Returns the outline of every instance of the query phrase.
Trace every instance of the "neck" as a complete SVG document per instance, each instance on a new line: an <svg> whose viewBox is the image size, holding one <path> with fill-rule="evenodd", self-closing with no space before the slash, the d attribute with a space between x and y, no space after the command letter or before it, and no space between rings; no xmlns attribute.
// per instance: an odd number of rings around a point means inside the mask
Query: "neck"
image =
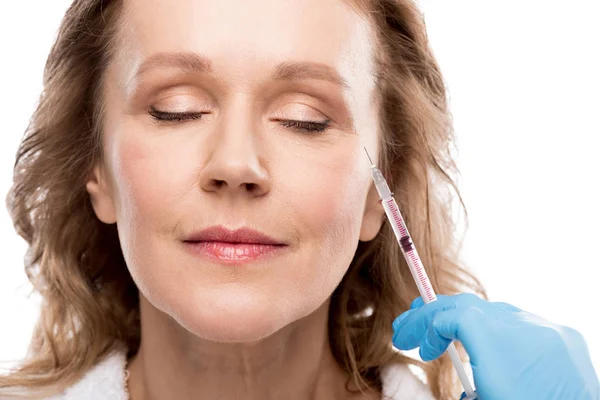
<svg viewBox="0 0 600 400"><path fill-rule="evenodd" d="M287 326L269 337L253 343L216 343L203 340L193 335L168 316L155 308L141 296L140 301L142 336L139 351L130 363L129 391L131 400L156 400L170 398L215 399L243 398L247 400L262 399L318 400L323 399L347 399L352 397L345 389L347 375L337 364L331 352L327 333L328 301L310 315Z"/></svg>

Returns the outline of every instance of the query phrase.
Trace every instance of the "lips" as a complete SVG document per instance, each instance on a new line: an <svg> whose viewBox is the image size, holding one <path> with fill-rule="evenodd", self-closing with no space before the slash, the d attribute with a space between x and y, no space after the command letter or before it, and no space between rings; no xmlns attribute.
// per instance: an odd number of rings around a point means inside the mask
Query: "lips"
<svg viewBox="0 0 600 400"><path fill-rule="evenodd" d="M235 243L251 244L274 245L286 245L284 243L257 231L247 228L242 228L234 230L229 230L221 226L215 226L187 236L185 241L190 242L212 242Z"/></svg>
<svg viewBox="0 0 600 400"><path fill-rule="evenodd" d="M229 230L221 226L213 227L191 234L185 238L184 243L187 249L196 255L224 264L241 264L245 263L279 253L287 244L260 232L247 228L242 228L234 230Z"/></svg>

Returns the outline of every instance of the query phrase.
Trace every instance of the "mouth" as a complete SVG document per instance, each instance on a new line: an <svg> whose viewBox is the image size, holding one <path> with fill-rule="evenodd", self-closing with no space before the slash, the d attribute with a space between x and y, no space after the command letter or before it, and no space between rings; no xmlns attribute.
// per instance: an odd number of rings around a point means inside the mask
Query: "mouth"
<svg viewBox="0 0 600 400"><path fill-rule="evenodd" d="M234 230L229 230L221 226L216 226L197 232L193 233L186 237L183 242L186 248L193 254L223 264L243 264L280 253L288 245L284 242L257 231L247 228L242 228Z"/></svg>

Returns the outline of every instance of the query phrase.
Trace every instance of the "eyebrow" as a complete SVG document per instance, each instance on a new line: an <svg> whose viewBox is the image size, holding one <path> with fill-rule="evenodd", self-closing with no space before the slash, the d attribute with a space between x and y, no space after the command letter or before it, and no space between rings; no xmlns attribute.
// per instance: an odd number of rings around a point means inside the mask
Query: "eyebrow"
<svg viewBox="0 0 600 400"><path fill-rule="evenodd" d="M278 65L275 69L271 78L274 80L286 80L291 81L307 79L315 79L328 81L341 86L346 89L349 89L349 83L333 68L325 64L310 62L286 61ZM159 67L173 67L200 73L213 73L211 61L207 58L197 53L187 52L162 52L152 55L143 61L135 73L136 78L152 69Z"/></svg>

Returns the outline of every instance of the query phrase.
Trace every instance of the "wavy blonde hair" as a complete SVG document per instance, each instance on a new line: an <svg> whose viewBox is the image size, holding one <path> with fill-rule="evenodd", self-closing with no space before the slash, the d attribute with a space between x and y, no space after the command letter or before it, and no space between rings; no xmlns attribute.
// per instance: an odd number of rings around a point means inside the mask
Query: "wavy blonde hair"
<svg viewBox="0 0 600 400"><path fill-rule="evenodd" d="M94 214L85 186L86 179L102 155L103 75L116 47L122 4L115 0L75 0L67 11L45 67L44 90L17 153L14 171L14 183L6 200L16 231L30 244L24 265L30 281L43 298L40 318L33 335L28 355L21 365L0 379L0 395L21 387L34 398L58 392L80 379L85 372L114 350L127 349L130 356L137 351L140 341L140 322L138 292L124 261L115 225L104 225ZM457 203L465 218L466 211L455 181L458 172L452 157L453 131L443 78L430 49L422 16L412 0L345 0L372 23L376 44L377 87L380 104L381 168L390 183L436 292L446 294L469 291L488 298L479 281L457 261L460 247L452 205ZM380 367L391 362L415 365L423 370L436 399L456 399L460 391L447 355L427 364L410 358L391 348L392 322L419 294L390 227L386 223L373 241L360 243L347 273L332 295L329 320L330 346L337 361L357 387L381 390Z"/></svg>

